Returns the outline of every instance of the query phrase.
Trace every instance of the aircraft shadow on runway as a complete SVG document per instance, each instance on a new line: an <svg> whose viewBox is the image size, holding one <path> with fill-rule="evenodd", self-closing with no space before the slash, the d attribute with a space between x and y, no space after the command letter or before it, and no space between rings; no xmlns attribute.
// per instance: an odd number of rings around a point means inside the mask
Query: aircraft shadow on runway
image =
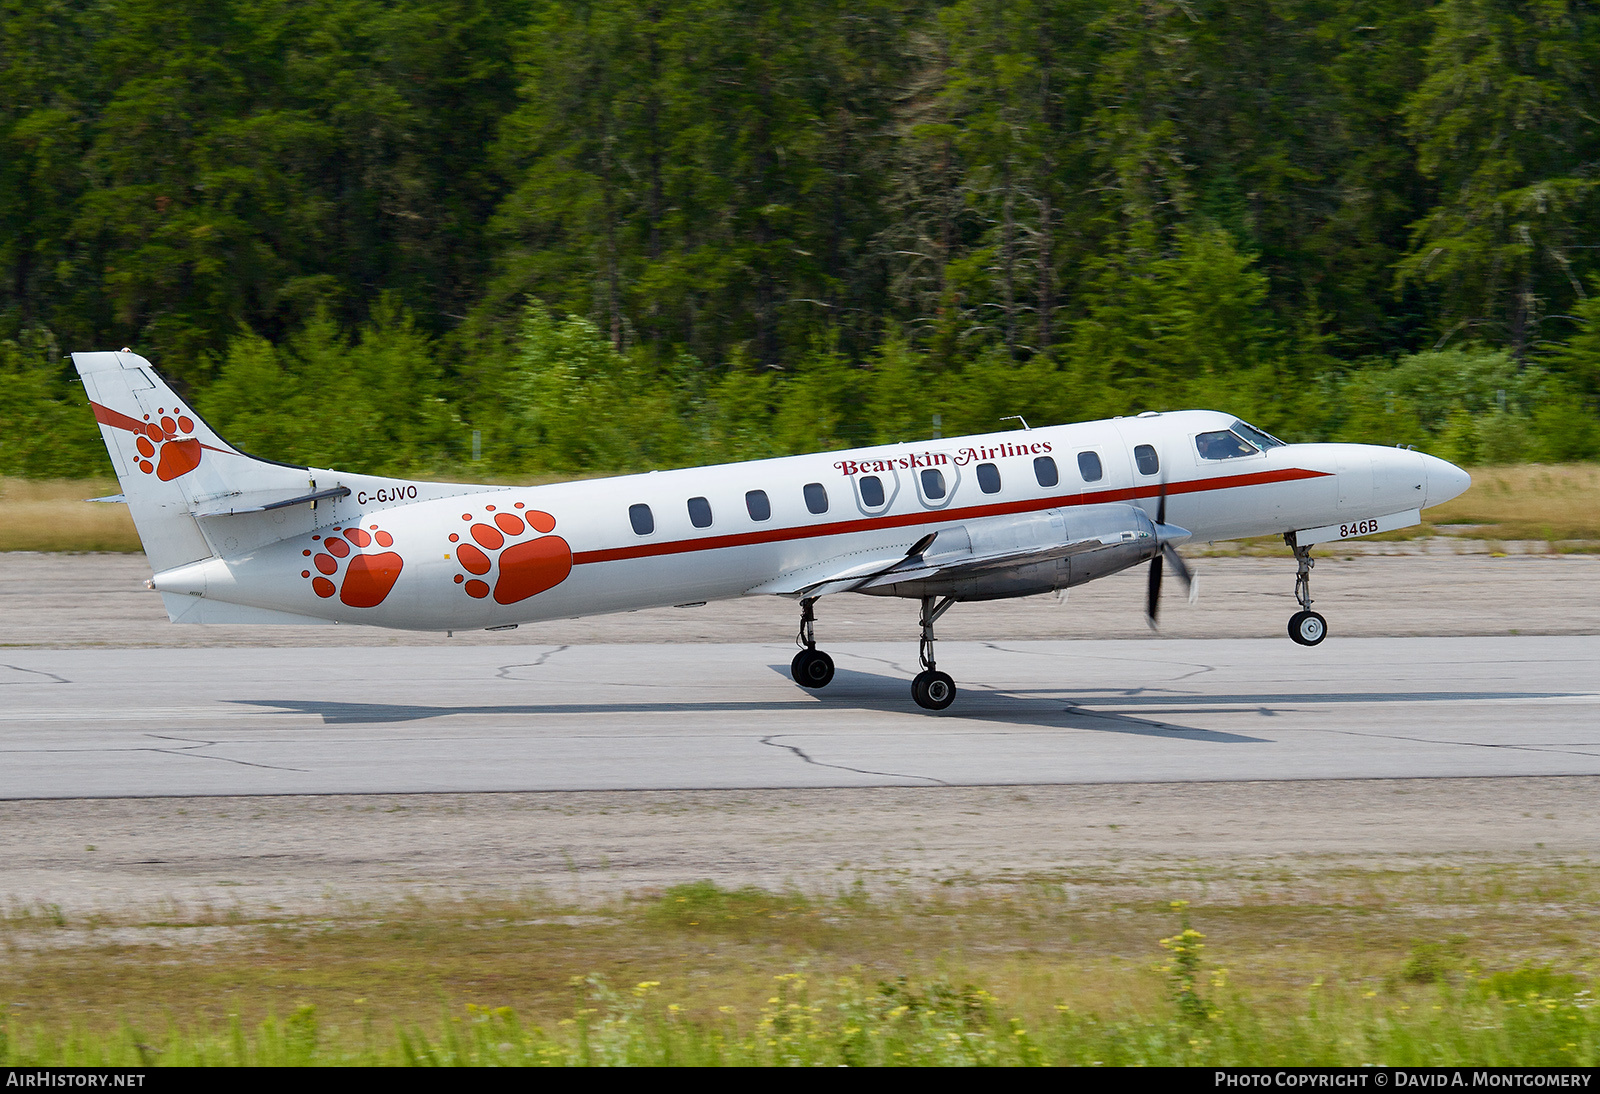
<svg viewBox="0 0 1600 1094"><path fill-rule="evenodd" d="M1270 719L1301 705L1358 704L1560 698L1572 693L1522 692L1318 692L1263 694L1193 694L1160 689L987 689L969 686L951 709L935 714L910 708L907 681L899 676L839 668L828 689L818 692L796 692L797 703L765 700L666 702L641 697L634 701L460 705L361 703L300 699L231 700L242 705L262 706L314 715L329 725L404 723L452 716L601 714L796 713L810 707L829 712L873 712L1047 728L1077 729L1220 743L1269 743L1272 739L1181 724L1164 719L1228 714ZM773 671L787 677L788 665L772 665Z"/></svg>
<svg viewBox="0 0 1600 1094"><path fill-rule="evenodd" d="M327 725L383 724L413 722L453 716L522 715L531 717L570 714L625 714L629 715L744 712L768 716L779 710L802 710L806 708L768 702L525 704L453 706L429 706L288 699L262 700L229 700L240 705L261 706L318 716ZM927 713L930 718L967 720L987 724L1002 723L1035 728L1085 729L1220 743L1270 743L1268 739L1180 725L1115 713L1061 707L1044 699L1001 692L985 692L985 703L970 699L964 708ZM906 702L882 698L868 703L842 695L814 705L818 710L909 714ZM1028 709L996 705L995 700L1024 700ZM785 731L791 734L802 726L789 725ZM1257 714L1255 707L1235 713ZM1232 713L1236 711L1214 710L1207 713Z"/></svg>

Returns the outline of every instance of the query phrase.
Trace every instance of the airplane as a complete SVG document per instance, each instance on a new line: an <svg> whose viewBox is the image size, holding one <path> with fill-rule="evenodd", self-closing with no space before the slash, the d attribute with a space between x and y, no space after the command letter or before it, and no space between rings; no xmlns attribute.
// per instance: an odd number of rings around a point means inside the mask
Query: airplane
<svg viewBox="0 0 1600 1094"><path fill-rule="evenodd" d="M952 438L528 487L437 483L283 464L247 455L228 444L173 392L143 357L127 350L73 354L122 489L130 509L170 620L176 623L358 624L446 633L754 595L776 595L799 602L800 624L791 676L802 688L823 689L835 675L832 658L816 646L816 602L843 591L918 600L921 670L911 686L915 704L934 712L951 706L957 688L934 660L935 623L955 603L1025 596L1065 589L1149 562L1145 610L1154 626L1165 568L1193 588L1179 544L1281 535L1298 563L1290 638L1313 647L1327 635L1327 620L1311 608L1312 546L1417 525L1421 510L1457 496L1471 484L1466 471L1408 448L1335 443L1287 444L1229 414L1195 409Z"/></svg>

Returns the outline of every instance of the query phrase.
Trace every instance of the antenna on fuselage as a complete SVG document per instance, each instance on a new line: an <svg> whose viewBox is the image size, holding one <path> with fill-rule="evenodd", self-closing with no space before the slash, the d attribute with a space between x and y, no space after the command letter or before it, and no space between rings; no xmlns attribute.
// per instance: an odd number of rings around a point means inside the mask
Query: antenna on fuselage
<svg viewBox="0 0 1600 1094"><path fill-rule="evenodd" d="M1003 416L1000 420L1016 420L1020 422L1024 431L1031 430L1024 418L1020 415Z"/></svg>

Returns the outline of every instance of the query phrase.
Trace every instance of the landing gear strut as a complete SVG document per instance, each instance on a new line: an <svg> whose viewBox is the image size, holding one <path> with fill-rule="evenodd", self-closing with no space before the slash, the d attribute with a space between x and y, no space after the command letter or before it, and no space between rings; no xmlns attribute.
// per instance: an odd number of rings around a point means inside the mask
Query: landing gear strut
<svg viewBox="0 0 1600 1094"><path fill-rule="evenodd" d="M1310 556L1310 546L1298 545L1296 533L1292 531L1284 534L1284 542L1291 548L1298 565L1294 595L1302 610L1291 616L1288 625L1288 633L1292 640L1301 645L1312 646L1319 644L1326 636L1328 626L1323 616L1311 610L1312 600L1310 593L1310 572L1315 562Z"/></svg>
<svg viewBox="0 0 1600 1094"><path fill-rule="evenodd" d="M921 602L919 660L924 670L915 677L912 684L914 702L925 709L942 710L950 706L956 695L956 689L951 676L937 670L934 654L934 624L955 602L955 596L940 598L925 596Z"/></svg>
<svg viewBox="0 0 1600 1094"><path fill-rule="evenodd" d="M796 683L809 689L821 689L831 682L835 669L832 657L816 648L814 629L815 616L814 607L816 598L806 598L801 600L801 621L796 643L802 647L791 662L791 674Z"/></svg>

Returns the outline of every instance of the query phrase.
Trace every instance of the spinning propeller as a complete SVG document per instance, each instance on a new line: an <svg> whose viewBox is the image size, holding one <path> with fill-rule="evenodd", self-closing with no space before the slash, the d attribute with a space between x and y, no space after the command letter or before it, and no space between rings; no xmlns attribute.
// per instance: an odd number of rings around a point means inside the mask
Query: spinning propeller
<svg viewBox="0 0 1600 1094"><path fill-rule="evenodd" d="M1189 534L1186 530L1166 524L1166 484L1163 480L1158 502L1158 510L1155 523L1159 549L1152 559L1148 578L1146 610L1147 619L1152 629L1156 628L1163 573L1163 560L1168 561L1188 592L1192 603L1196 593L1196 586L1190 570L1174 544L1189 539Z"/></svg>

